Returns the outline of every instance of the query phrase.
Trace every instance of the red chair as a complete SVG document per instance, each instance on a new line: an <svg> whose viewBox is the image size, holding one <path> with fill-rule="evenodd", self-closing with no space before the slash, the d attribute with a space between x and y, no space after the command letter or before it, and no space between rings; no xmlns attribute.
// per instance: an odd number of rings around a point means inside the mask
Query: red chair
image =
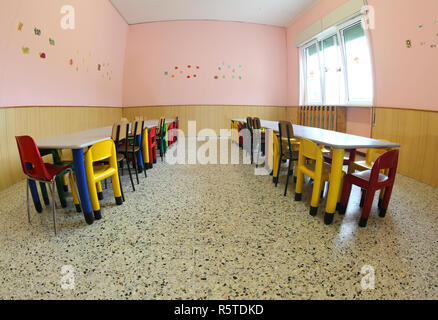
<svg viewBox="0 0 438 320"><path fill-rule="evenodd" d="M168 131L168 138L167 136L168 141L168 145L169 147L173 144L174 138L173 140L174 134L174 130L173 132L174 126L174 122L173 122L169 124Z"/></svg>
<svg viewBox="0 0 438 320"><path fill-rule="evenodd" d="M49 183L49 188L52 194L54 227L55 229L55 235L57 235L56 214L55 189L56 176L72 172L71 165L62 166L44 163L38 148L32 137L28 136L17 136L16 138L23 171L27 177L26 185L27 193L27 210L29 223L31 223L29 201L29 180L33 180L38 182ZM74 186L77 195L76 186Z"/></svg>
<svg viewBox="0 0 438 320"><path fill-rule="evenodd" d="M347 159L345 156L343 163L344 166L347 165L349 166L349 173L351 173L350 170L350 165L354 163L355 162L356 154L356 149L348 149L345 151L349 152L349 156ZM332 155L331 151L330 153L325 152L324 154L323 152L324 162L331 164L332 164Z"/></svg>
<svg viewBox="0 0 438 320"><path fill-rule="evenodd" d="M345 214L353 183L366 191L366 197L359 224L360 227L366 227L367 222L375 193L378 190L385 189L385 192L379 215L381 218L385 217L389 203L396 175L396 171L398 162L399 150L392 150L386 152L376 160L371 170L370 170L349 174L345 177L344 184L339 211L340 214ZM388 175L381 174L381 170L388 170Z"/></svg>
<svg viewBox="0 0 438 320"><path fill-rule="evenodd" d="M151 168L153 167L153 163L156 163L157 157L157 147L156 132L156 128L153 128L149 130L148 136L149 160L149 168Z"/></svg>
<svg viewBox="0 0 438 320"><path fill-rule="evenodd" d="M179 121L178 117L176 117L176 119L174 123L174 129L176 129L175 133L174 131L173 143L175 143L177 141L178 137Z"/></svg>

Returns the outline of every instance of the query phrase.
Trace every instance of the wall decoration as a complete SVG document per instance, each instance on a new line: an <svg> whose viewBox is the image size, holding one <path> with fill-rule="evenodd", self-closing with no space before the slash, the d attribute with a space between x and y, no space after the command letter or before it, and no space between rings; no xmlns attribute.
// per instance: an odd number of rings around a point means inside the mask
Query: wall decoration
<svg viewBox="0 0 438 320"><path fill-rule="evenodd" d="M34 31L35 35L40 36L41 34L41 30L40 30L36 28L34 28Z"/></svg>
<svg viewBox="0 0 438 320"><path fill-rule="evenodd" d="M51 38L49 38L49 44L53 46L55 45L55 40L54 40Z"/></svg>
<svg viewBox="0 0 438 320"><path fill-rule="evenodd" d="M69 65L72 66L73 66L73 59L70 59L69 61Z"/></svg>
<svg viewBox="0 0 438 320"><path fill-rule="evenodd" d="M22 46L22 50L23 54L29 54L30 52L30 51L29 47L26 47Z"/></svg>
<svg viewBox="0 0 438 320"><path fill-rule="evenodd" d="M406 40L406 46L407 48L411 48L412 46L412 41L410 40Z"/></svg>
<svg viewBox="0 0 438 320"><path fill-rule="evenodd" d="M98 64L97 66L97 70L100 71L101 71L102 66L100 65L102 64Z"/></svg>
<svg viewBox="0 0 438 320"><path fill-rule="evenodd" d="M21 32L24 25L22 22L19 22L17 29L17 30Z"/></svg>
<svg viewBox="0 0 438 320"><path fill-rule="evenodd" d="M164 75L167 76L168 76L168 72L165 72Z"/></svg>
<svg viewBox="0 0 438 320"><path fill-rule="evenodd" d="M46 59L46 54L44 52L40 52L39 55L41 59Z"/></svg>
<svg viewBox="0 0 438 320"><path fill-rule="evenodd" d="M423 25L419 25L418 28L421 28L419 29L423 28Z"/></svg>
<svg viewBox="0 0 438 320"><path fill-rule="evenodd" d="M433 44L429 47L434 48L438 47L437 46L436 44Z"/></svg>
<svg viewBox="0 0 438 320"><path fill-rule="evenodd" d="M216 77L213 79L220 79L218 78L227 79L227 77L230 79L237 79L238 77L237 70L239 69L237 68L242 69L242 64L237 64L238 68L234 66L236 65L230 64L225 64L225 62L222 62L222 65L226 66L226 68L219 66L217 68L218 71L220 71L220 74ZM239 76L240 80L242 79L242 76Z"/></svg>
<svg viewBox="0 0 438 320"><path fill-rule="evenodd" d="M217 75L213 78L217 80L218 79L220 78L218 77Z"/></svg>

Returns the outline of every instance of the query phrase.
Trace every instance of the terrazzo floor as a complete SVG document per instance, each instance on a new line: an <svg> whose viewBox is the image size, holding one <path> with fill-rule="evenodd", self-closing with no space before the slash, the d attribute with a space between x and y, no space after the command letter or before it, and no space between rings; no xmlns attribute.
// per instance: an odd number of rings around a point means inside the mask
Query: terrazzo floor
<svg viewBox="0 0 438 320"><path fill-rule="evenodd" d="M148 173L147 180L142 173L136 192L132 192L127 175L123 177L126 201L122 207L115 206L111 188L104 190L105 200L101 201L103 219L88 227L82 215L75 212L70 197L68 209L58 209L58 237L54 236L50 208L39 214L32 208L33 225L27 224L25 182L18 183L0 193L0 299L330 299L438 299L438 189L398 174L387 216L383 219L378 217L376 198L366 229L358 228L360 191L354 187L346 217L336 214L332 225L326 226L323 221L324 199L316 218L308 215L311 186L307 181L302 202L293 201L294 183L290 183L288 197L283 196L285 173L281 176L278 188L273 187L272 177L254 175L254 165L170 165L159 162ZM373 266L375 274L375 289L361 289L361 281L365 274L360 274L364 265ZM75 289L62 289L61 284L64 274L60 271L65 264L73 267Z"/></svg>

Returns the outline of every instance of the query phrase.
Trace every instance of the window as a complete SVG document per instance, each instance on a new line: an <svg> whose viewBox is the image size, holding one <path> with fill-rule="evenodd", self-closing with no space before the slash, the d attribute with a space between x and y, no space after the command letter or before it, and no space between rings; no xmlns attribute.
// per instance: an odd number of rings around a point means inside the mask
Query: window
<svg viewBox="0 0 438 320"><path fill-rule="evenodd" d="M356 20L339 27L328 31L303 47L302 64L304 87L303 85L305 104L310 105L314 104L333 105L371 105L373 101L373 83L371 57L367 37L362 27L360 20Z"/></svg>

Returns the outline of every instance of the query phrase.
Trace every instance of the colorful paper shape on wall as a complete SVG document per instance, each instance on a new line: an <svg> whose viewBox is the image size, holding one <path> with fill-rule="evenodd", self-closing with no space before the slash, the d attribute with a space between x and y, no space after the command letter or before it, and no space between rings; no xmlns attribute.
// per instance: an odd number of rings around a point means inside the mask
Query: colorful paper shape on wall
<svg viewBox="0 0 438 320"><path fill-rule="evenodd" d="M437 46L436 44L433 44L429 47L434 48L438 47Z"/></svg>
<svg viewBox="0 0 438 320"><path fill-rule="evenodd" d="M46 59L46 54L44 52L40 52L39 55L40 58L42 59Z"/></svg>
<svg viewBox="0 0 438 320"><path fill-rule="evenodd" d="M423 28L423 25L419 25L418 28L421 28L419 29Z"/></svg>
<svg viewBox="0 0 438 320"><path fill-rule="evenodd" d="M100 71L101 71L102 66L100 65L102 64L98 64L97 66L97 70Z"/></svg>
<svg viewBox="0 0 438 320"><path fill-rule="evenodd" d="M22 22L19 22L17 29L18 31L22 31L22 29L24 25Z"/></svg>
<svg viewBox="0 0 438 320"><path fill-rule="evenodd" d="M410 40L406 40L406 46L407 48L411 48L412 46L412 41Z"/></svg>
<svg viewBox="0 0 438 320"><path fill-rule="evenodd" d="M168 72L165 72L164 75L167 76L168 76Z"/></svg>
<svg viewBox="0 0 438 320"><path fill-rule="evenodd" d="M30 52L30 51L29 47L22 46L22 50L23 54L29 54Z"/></svg>
<svg viewBox="0 0 438 320"><path fill-rule="evenodd" d="M55 40L54 40L51 38L49 38L49 44L53 46L55 45Z"/></svg>
<svg viewBox="0 0 438 320"><path fill-rule="evenodd" d="M218 77L217 75L213 78L217 80L218 79L220 78Z"/></svg>
<svg viewBox="0 0 438 320"><path fill-rule="evenodd" d="M355 63L358 64L359 64L360 60L357 56L354 60Z"/></svg>
<svg viewBox="0 0 438 320"><path fill-rule="evenodd" d="M40 36L41 34L41 30L36 28L34 28L34 31L35 35Z"/></svg>
<svg viewBox="0 0 438 320"><path fill-rule="evenodd" d="M72 66L73 64L73 59L70 59L69 61L69 65Z"/></svg>

